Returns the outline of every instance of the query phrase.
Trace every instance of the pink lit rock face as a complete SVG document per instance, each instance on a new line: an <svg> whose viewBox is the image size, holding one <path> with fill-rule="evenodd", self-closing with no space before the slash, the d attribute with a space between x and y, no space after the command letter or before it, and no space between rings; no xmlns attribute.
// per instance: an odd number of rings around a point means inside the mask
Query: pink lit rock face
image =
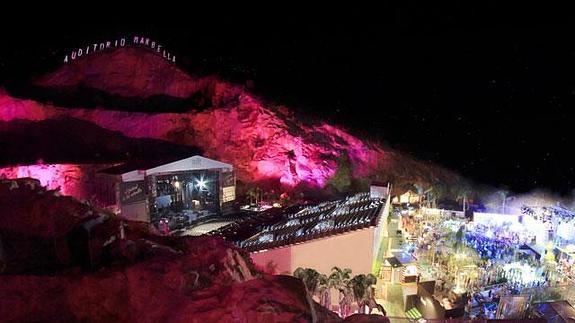
<svg viewBox="0 0 575 323"><path fill-rule="evenodd" d="M56 112L54 109L49 108L42 104L32 100L18 100L13 98L1 88L0 90L0 121L9 121L18 119L22 119L34 121L39 121L54 117Z"/></svg>
<svg viewBox="0 0 575 323"><path fill-rule="evenodd" d="M107 166L100 164L96 165L82 164L78 165L70 164L39 164L35 165L12 166L0 168L0 178L6 178L11 179L28 177L38 179L43 187L52 190L59 190L61 195L71 196L80 199L90 199L97 203L101 202L105 204L105 201L94 201L92 197L96 195L96 190L101 190L103 179L97 175L97 171Z"/></svg>
<svg viewBox="0 0 575 323"><path fill-rule="evenodd" d="M16 119L39 120L61 116L68 116L91 122L106 129L120 132L128 137L161 139L175 143L202 147L205 156L233 164L239 179L245 182L278 180L285 189L301 184L319 188L324 187L337 170L339 158L345 155L349 156L354 176L358 178L377 178L381 180L391 180L398 176L404 176L411 181L430 182L439 177L454 177L454 175L440 168L417 162L398 153L383 149L376 144L363 141L338 127L320 122L313 124L298 119L285 107L280 107L266 103L243 88L220 80L214 77L194 78L149 52L131 48L117 50L100 55L94 55L67 65L36 82L41 86L65 91L81 85L118 96L144 98L154 95L162 95L175 98L187 98L193 95L202 96L211 108L201 111L194 111L193 105L186 113L140 113L99 109L61 108L42 104L34 101L17 99L0 91L0 121L8 121ZM428 176L430 167L435 173ZM416 171L424 168L429 171Z"/></svg>
<svg viewBox="0 0 575 323"><path fill-rule="evenodd" d="M80 190L79 183L83 177L84 173L80 166L76 165L64 165L60 164L50 165L38 164L40 165L18 166L0 168L0 177L13 178L24 178L28 177L38 179L43 187L44 186L51 190L59 189L63 195L78 196L78 191Z"/></svg>
<svg viewBox="0 0 575 323"><path fill-rule="evenodd" d="M205 152L206 156L234 164L239 178L245 181L254 181L272 179L279 179L281 183L291 187L303 182L312 186L323 187L328 179L334 174L337 166L336 159L344 153L349 155L357 175L362 176L373 172L384 159L384 152L380 149L369 147L356 138L334 127L324 124L314 129L298 126L294 135L287 127L284 120L255 102L242 100L237 107L217 109L202 112L150 114L103 110L73 109L63 109L47 106L37 110L37 103L13 99L9 106L18 106L7 113L1 113L1 120L6 121L17 119L40 120L54 116L65 115L92 122L104 128L120 132L129 137L162 139L176 143L200 146ZM320 135L322 142L316 140ZM5 95L3 101L8 101Z"/></svg>
<svg viewBox="0 0 575 323"><path fill-rule="evenodd" d="M246 96L240 98L237 106L229 108L212 109L202 112L148 114L98 110L76 110L68 113L73 117L93 122L102 127L121 132L128 137L165 139L172 142L200 146L205 152L206 156L231 163L237 168L239 179L246 181L255 181L271 179L279 179L282 184L292 187L303 182L311 186L322 187L335 172L337 167L336 159L345 153L349 155L357 176L364 176L374 172L382 163L385 157L383 150L366 145L358 139L333 126L323 124L316 127L305 127L289 116L281 116L266 108L253 98Z"/></svg>

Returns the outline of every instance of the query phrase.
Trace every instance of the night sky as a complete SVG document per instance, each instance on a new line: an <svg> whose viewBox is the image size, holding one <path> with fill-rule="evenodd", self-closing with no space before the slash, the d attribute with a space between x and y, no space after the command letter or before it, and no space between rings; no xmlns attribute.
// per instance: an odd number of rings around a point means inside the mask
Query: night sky
<svg viewBox="0 0 575 323"><path fill-rule="evenodd" d="M535 8L526 12L513 8L452 6L448 8L431 8L408 4L404 6L364 10L339 10L334 14L316 10L274 9L272 13L203 10L158 15L164 18L105 17L107 19L51 18L36 29L16 30L7 22L1 22L0 81L9 86L58 67L65 51L79 45L122 35L144 34L162 42L178 56L180 67L201 75L216 73L235 82L253 81L254 91L268 99L290 105L298 110L345 126L357 134L382 141L390 146L455 170L477 182L501 186L517 191L545 188L568 194L575 185L575 174L572 150L575 115L575 29L568 18Z"/></svg>

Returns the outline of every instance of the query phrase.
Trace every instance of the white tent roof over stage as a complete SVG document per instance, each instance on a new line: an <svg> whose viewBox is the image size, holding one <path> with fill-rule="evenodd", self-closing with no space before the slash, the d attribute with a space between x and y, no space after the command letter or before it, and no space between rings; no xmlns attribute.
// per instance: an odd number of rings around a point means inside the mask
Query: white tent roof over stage
<svg viewBox="0 0 575 323"><path fill-rule="evenodd" d="M211 169L224 169L229 171L233 171L233 165L196 155L191 157L169 163L145 170L135 170L122 174L122 180L125 182L143 180L146 175L158 175L175 172Z"/></svg>

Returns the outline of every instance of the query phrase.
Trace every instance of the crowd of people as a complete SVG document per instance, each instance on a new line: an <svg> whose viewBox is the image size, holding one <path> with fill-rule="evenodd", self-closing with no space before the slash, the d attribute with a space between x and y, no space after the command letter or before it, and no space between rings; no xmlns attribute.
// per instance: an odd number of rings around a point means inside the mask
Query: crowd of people
<svg viewBox="0 0 575 323"><path fill-rule="evenodd" d="M503 241L485 237L471 233L467 233L465 236L465 241L467 245L475 250L479 254L480 258L491 259L504 260L514 256L516 248L508 242L504 240Z"/></svg>
<svg viewBox="0 0 575 323"><path fill-rule="evenodd" d="M494 318L498 303L501 297L513 295L520 295L534 291L542 293L566 284L574 284L575 267L571 258L547 255L551 248L541 255L535 245L535 234L519 222L473 222L468 219L457 218L447 214L434 217L428 217L424 215L400 215L400 225L405 239L403 249L414 254L421 265L422 273L426 280L435 280L434 297L438 300L444 300L455 292L467 294L470 300L465 310L471 317Z"/></svg>
<svg viewBox="0 0 575 323"><path fill-rule="evenodd" d="M403 228L411 235L419 237L414 249L420 259L427 259L429 265L426 270L429 277L436 280L436 288L435 292L438 298L444 297L456 288L461 288L473 295L482 295L474 300L473 305L483 307L497 301L501 296L519 294L525 290L536 288L543 289L557 284L554 273L555 269L545 265L545 259L540 259L533 253L519 251L521 246L531 245L534 239L534 235L523 229L510 224L496 225L476 223L470 223L460 219L435 219L431 221L424 218L412 217L402 219ZM452 258L457 248L450 237L450 232L454 235L459 227L463 233L463 245L472 253L476 253L476 257L468 257L467 264L471 269L462 274L461 266L458 270L453 270ZM575 270L569 262L561 261L556 270L575 275Z"/></svg>

